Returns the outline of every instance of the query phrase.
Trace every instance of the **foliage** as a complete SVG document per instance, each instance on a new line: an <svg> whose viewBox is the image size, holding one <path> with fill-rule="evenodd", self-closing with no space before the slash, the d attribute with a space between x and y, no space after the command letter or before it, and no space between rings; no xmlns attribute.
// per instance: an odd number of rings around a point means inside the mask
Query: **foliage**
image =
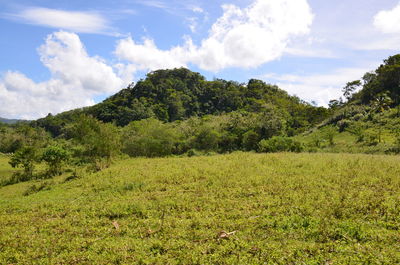
<svg viewBox="0 0 400 265"><path fill-rule="evenodd" d="M74 155L79 157L84 161L90 162L95 165L104 165L106 168L110 163L113 157L117 156L120 152L121 144L120 134L117 128L112 124L107 124L97 120L91 116L81 115L75 121L75 122L66 127L66 137L71 139L76 144L81 146L83 148L74 148L75 153Z"/></svg>
<svg viewBox="0 0 400 265"><path fill-rule="evenodd" d="M352 95L362 84L360 80L355 80L357 81L348 82L344 88L342 89L343 95L347 100L351 99Z"/></svg>
<svg viewBox="0 0 400 265"><path fill-rule="evenodd" d="M262 152L300 152L304 149L301 143L291 138L279 136L275 136L270 139L260 141L259 146L259 150Z"/></svg>
<svg viewBox="0 0 400 265"><path fill-rule="evenodd" d="M357 143L363 142L364 141L366 136L365 129L363 128L363 124L359 122L357 123L353 122L346 130L353 134L357 137L356 139Z"/></svg>
<svg viewBox="0 0 400 265"><path fill-rule="evenodd" d="M257 150L259 141L260 141L260 137L258 133L257 134L254 130L250 130L243 134L243 139L242 141L244 150L249 151L253 150Z"/></svg>
<svg viewBox="0 0 400 265"><path fill-rule="evenodd" d="M177 130L170 125L153 118L143 120L135 121L124 128L122 134L122 148L123 152L133 157L136 156L144 156L151 157L171 155L177 151L177 145L179 144L180 136Z"/></svg>
<svg viewBox="0 0 400 265"><path fill-rule="evenodd" d="M34 128L26 124L16 124L16 125L0 126L0 152L5 153L14 153L19 149L24 146L35 146L36 148L40 148L46 146L50 140L48 133L42 128Z"/></svg>
<svg viewBox="0 0 400 265"><path fill-rule="evenodd" d="M202 150L209 151L218 149L218 144L220 135L219 134L216 130L209 126L203 125L198 130L193 140L194 147L197 149Z"/></svg>
<svg viewBox="0 0 400 265"><path fill-rule="evenodd" d="M20 149L15 153L12 155L9 164L14 168L20 167L23 168L23 171L21 180L28 180L33 178L33 174L35 166L35 163L37 163L39 159L37 150L35 147L29 146L30 147L26 146Z"/></svg>
<svg viewBox="0 0 400 265"><path fill-rule="evenodd" d="M69 157L69 155L68 151L61 147L56 145L52 145L54 146L50 146L45 149L42 155L41 160L46 162L48 166L47 176L51 177L56 176L61 174L62 172L62 167L64 163L68 161Z"/></svg>
<svg viewBox="0 0 400 265"><path fill-rule="evenodd" d="M97 105L91 107L70 111L54 116L50 114L46 117L32 123L33 125L44 128L55 136L63 135L63 128L73 121L82 114L90 115L106 123L114 123L118 126L124 127L133 121L151 118L156 118L165 122L170 122L209 115L215 116L236 111L244 111L258 113L270 110L272 105L276 113L285 113L286 125L291 128L292 133L298 133L321 121L329 115L329 111L322 107L316 107L301 100L297 97L291 96L276 86L270 85L260 80L251 79L247 84L241 84L237 82L218 79L211 81L206 81L204 77L199 74L184 68L166 70L160 70L149 73L145 79L131 85Z"/></svg>

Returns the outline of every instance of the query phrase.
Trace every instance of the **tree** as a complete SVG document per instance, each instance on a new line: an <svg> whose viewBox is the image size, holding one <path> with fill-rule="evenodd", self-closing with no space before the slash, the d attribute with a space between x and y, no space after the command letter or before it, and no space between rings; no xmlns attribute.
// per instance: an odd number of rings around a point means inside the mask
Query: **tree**
<svg viewBox="0 0 400 265"><path fill-rule="evenodd" d="M373 109L377 112L382 112L386 109L390 107L390 106L393 102L391 98L389 97L387 92L383 92L378 94L377 94L371 104Z"/></svg>
<svg viewBox="0 0 400 265"><path fill-rule="evenodd" d="M260 139L259 135L254 131L253 130L249 130L249 131L244 134L243 133L243 138L242 143L244 150L249 151L253 150L257 150Z"/></svg>
<svg viewBox="0 0 400 265"><path fill-rule="evenodd" d="M166 124L154 118L137 121L131 123L123 129L123 135L122 139L123 147L122 151L132 157L136 156L157 157L171 155L175 150L175 146L178 142L180 137L178 133L170 124Z"/></svg>
<svg viewBox="0 0 400 265"><path fill-rule="evenodd" d="M67 161L69 158L69 154L64 148L54 145L56 146L50 146L45 149L42 155L41 160L46 162L48 166L48 170L47 173L49 177L53 177L54 176L59 175L62 173L62 169L63 163Z"/></svg>
<svg viewBox="0 0 400 265"><path fill-rule="evenodd" d="M117 127L109 123L106 124L90 116L80 115L66 130L66 135L72 139L78 145L82 146L83 150L75 154L85 161L95 164L100 162L98 161L105 161L105 168L110 164L113 157L120 153L121 147L121 139Z"/></svg>
<svg viewBox="0 0 400 265"><path fill-rule="evenodd" d="M35 166L35 163L38 162L38 158L37 149L34 147L28 146L27 146L20 148L18 151L13 154L9 162L10 165L14 168L22 167L24 171L23 172L23 176L22 181L29 180L33 178L33 174Z"/></svg>
<svg viewBox="0 0 400 265"><path fill-rule="evenodd" d="M354 80L356 81L348 82L346 85L342 90L343 94L344 97L348 100L350 100L351 99L353 94L362 84L360 80Z"/></svg>
<svg viewBox="0 0 400 265"><path fill-rule="evenodd" d="M195 147L200 150L211 151L215 151L218 149L218 145L220 137L220 136L219 132L212 128L208 126L203 125L199 130L196 136L195 135L194 143Z"/></svg>
<svg viewBox="0 0 400 265"><path fill-rule="evenodd" d="M330 100L328 105L329 107L329 108L334 110L343 105L343 101L342 103L341 100L339 100L333 99L335 100Z"/></svg>

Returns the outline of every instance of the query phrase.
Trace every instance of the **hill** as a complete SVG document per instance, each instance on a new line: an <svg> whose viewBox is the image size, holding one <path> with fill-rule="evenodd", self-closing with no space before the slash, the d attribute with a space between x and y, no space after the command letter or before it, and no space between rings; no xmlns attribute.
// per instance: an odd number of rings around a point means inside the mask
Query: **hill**
<svg viewBox="0 0 400 265"><path fill-rule="evenodd" d="M1 118L0 116L0 125L1 123L8 124L14 124L22 122L28 122L27 120L11 119Z"/></svg>
<svg viewBox="0 0 400 265"><path fill-rule="evenodd" d="M127 126L130 122L150 118L155 118L161 121L170 122L208 115L219 115L237 111L259 113L272 110L281 113L287 121L287 125L294 131L301 131L314 125L327 117L328 112L325 108L315 107L301 100L297 97L291 96L276 86L267 84L259 80L252 79L246 84L218 79L209 82L201 75L184 68L166 70L160 70L149 73L145 79L139 81L134 85L132 84L125 89L94 106L67 112L54 116L50 116L36 121L35 125L46 129L56 136L61 134L61 128L78 116L83 113L92 116L101 121L114 123L119 126Z"/></svg>
<svg viewBox="0 0 400 265"><path fill-rule="evenodd" d="M335 154L268 154L234 153L226 155L185 158L131 159L119 161L104 171L92 174L80 172L78 178L64 175L51 180L37 180L0 188L0 264L26 264L34 261L41 264L320 264L400 264L399 228L400 158L392 156L378 156Z"/></svg>
<svg viewBox="0 0 400 265"><path fill-rule="evenodd" d="M376 70L368 72L359 80L348 82L343 89L343 98L331 101L330 107L332 115L314 128L295 138L308 146L310 150L328 152L367 153L400 153L400 55L394 55L385 60Z"/></svg>

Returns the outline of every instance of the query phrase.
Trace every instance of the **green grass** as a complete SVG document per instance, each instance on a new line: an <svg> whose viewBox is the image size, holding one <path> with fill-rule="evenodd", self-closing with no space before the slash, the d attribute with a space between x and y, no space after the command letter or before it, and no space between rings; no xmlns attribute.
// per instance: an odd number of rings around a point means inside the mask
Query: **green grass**
<svg viewBox="0 0 400 265"><path fill-rule="evenodd" d="M118 162L109 169L65 182L65 176L49 181L33 181L0 188L0 264L282 264L400 264L400 157L338 154L268 154L232 153L234 154L186 158L131 159ZM222 231L233 232L227 239L220 236Z"/></svg>
<svg viewBox="0 0 400 265"><path fill-rule="evenodd" d="M337 126L328 125L321 128L315 128L301 135L294 136L294 138L306 145L306 150L331 153L347 153L386 154L397 154L399 149L399 144L397 143L400 131L400 118L397 110L393 109L374 115L374 119L371 119L366 116L362 119L357 121L353 120L344 119L348 125L340 134ZM330 144L326 134L334 127L335 133L333 139L334 145ZM363 138L361 141L356 134L355 127L359 127L361 129ZM319 146L317 146L316 142L317 138L319 141Z"/></svg>
<svg viewBox="0 0 400 265"><path fill-rule="evenodd" d="M15 170L8 164L9 158L9 157L0 153L0 182L5 179L6 179L10 178Z"/></svg>

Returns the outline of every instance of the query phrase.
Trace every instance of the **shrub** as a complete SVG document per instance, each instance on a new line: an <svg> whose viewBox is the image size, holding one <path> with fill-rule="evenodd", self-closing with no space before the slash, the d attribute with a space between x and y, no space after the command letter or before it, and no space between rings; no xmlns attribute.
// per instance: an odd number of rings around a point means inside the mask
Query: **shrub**
<svg viewBox="0 0 400 265"><path fill-rule="evenodd" d="M357 123L353 123L347 130L349 132L355 135L356 137L356 141L357 143L362 142L365 140L365 131L361 124Z"/></svg>
<svg viewBox="0 0 400 265"><path fill-rule="evenodd" d="M76 119L76 121L66 128L66 136L72 138L77 148L74 153L79 156L82 161L94 164L103 159L107 167L111 162L112 158L119 154L121 149L121 144L120 135L117 127L112 124L101 122L90 116L82 115Z"/></svg>
<svg viewBox="0 0 400 265"><path fill-rule="evenodd" d="M69 153L63 148L59 146L49 146L49 147L45 149L42 155L41 160L46 162L48 166L47 174L45 174L49 177L51 177L62 174L62 169L63 163L67 161L69 158Z"/></svg>
<svg viewBox="0 0 400 265"><path fill-rule="evenodd" d="M347 128L351 125L351 121L347 119L344 119L339 121L338 120L337 125L339 129L339 132L344 132L346 128Z"/></svg>
<svg viewBox="0 0 400 265"><path fill-rule="evenodd" d="M123 152L133 157L136 156L140 156L153 157L170 155L174 153L177 146L180 143L179 134L170 124L166 124L153 118L152 118L140 121L134 121L124 128L123 133Z"/></svg>
<svg viewBox="0 0 400 265"><path fill-rule="evenodd" d="M324 135L326 140L327 140L332 147L334 144L334 138L337 133L337 132L336 128L331 126L331 127L326 128Z"/></svg>
<svg viewBox="0 0 400 265"><path fill-rule="evenodd" d="M194 141L194 146L199 150L210 151L214 151L218 149L218 145L220 137L220 135L217 131L212 128L208 126L202 126L196 135Z"/></svg>
<svg viewBox="0 0 400 265"><path fill-rule="evenodd" d="M260 141L259 146L259 151L264 152L300 152L304 149L303 145L299 142L289 137L276 136L269 139Z"/></svg>
<svg viewBox="0 0 400 265"><path fill-rule="evenodd" d="M242 143L243 147L246 151L255 150L257 150L258 145L260 136L255 132L256 131L250 130L244 134L243 137Z"/></svg>
<svg viewBox="0 0 400 265"><path fill-rule="evenodd" d="M23 173L17 178L21 181L24 181L32 179L35 166L35 163L38 162L38 157L37 150L35 147L27 146L23 147L13 154L9 162L9 163L13 168L17 168L19 167L23 168Z"/></svg>

